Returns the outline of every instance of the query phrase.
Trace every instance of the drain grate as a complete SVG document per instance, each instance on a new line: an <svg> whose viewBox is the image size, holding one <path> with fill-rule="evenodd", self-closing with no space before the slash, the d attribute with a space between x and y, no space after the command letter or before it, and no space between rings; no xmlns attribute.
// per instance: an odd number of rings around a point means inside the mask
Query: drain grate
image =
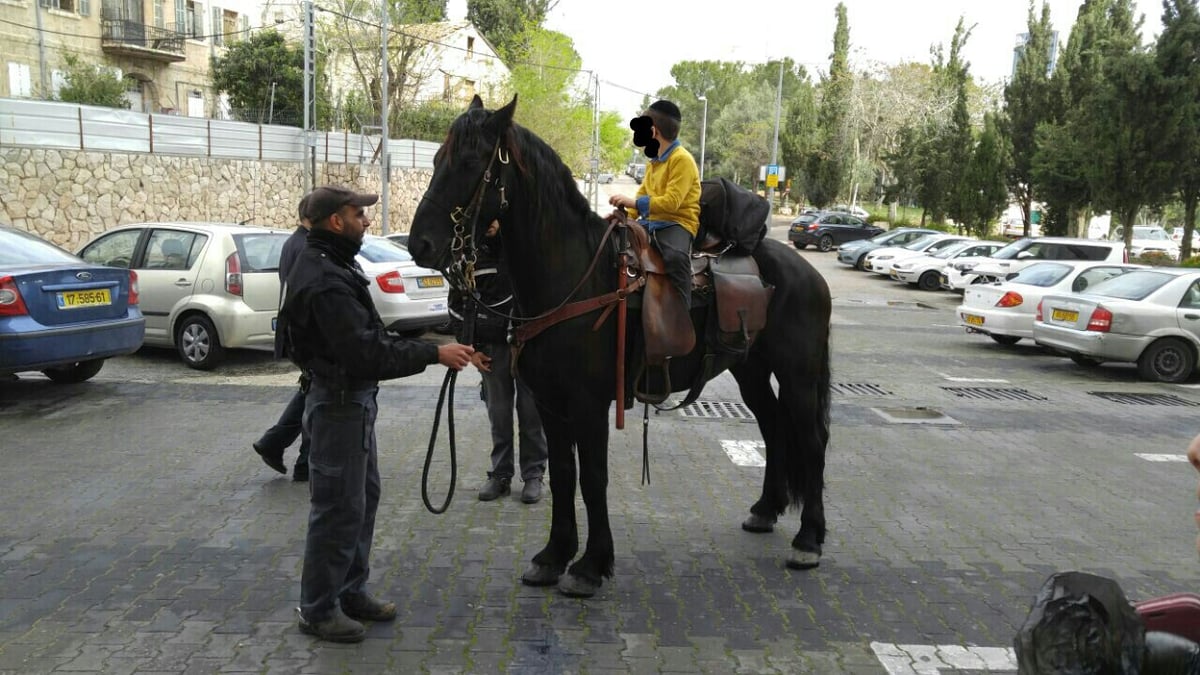
<svg viewBox="0 0 1200 675"><path fill-rule="evenodd" d="M728 401L698 400L691 404L681 409L680 413L683 417L705 419L733 419L749 421L754 421L755 417L744 403Z"/></svg>
<svg viewBox="0 0 1200 675"><path fill-rule="evenodd" d="M837 395L864 396L888 396L893 394L890 391L883 389L880 385L867 383L833 383L831 386L832 394Z"/></svg>
<svg viewBox="0 0 1200 675"><path fill-rule="evenodd" d="M979 400L1005 400L1028 401L1047 401L1048 399L1044 397L1019 388L968 387L940 387L945 391L949 392L960 398Z"/></svg>
<svg viewBox="0 0 1200 675"><path fill-rule="evenodd" d="M1194 407L1200 405L1198 403L1169 394L1139 393L1109 392L1088 392L1088 394L1116 403L1132 405L1152 405Z"/></svg>

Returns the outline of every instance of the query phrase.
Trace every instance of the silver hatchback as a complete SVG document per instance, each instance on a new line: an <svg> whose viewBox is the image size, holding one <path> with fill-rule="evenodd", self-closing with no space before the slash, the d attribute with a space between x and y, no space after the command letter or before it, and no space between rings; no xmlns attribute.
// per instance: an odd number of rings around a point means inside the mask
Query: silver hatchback
<svg viewBox="0 0 1200 675"><path fill-rule="evenodd" d="M145 223L114 228L92 240L78 252L88 262L136 270L140 287L140 306L146 321L144 345L175 348L187 366L204 370L215 368L222 360L227 348L272 347L280 294L278 268L281 249L291 232L237 224L181 223Z"/></svg>

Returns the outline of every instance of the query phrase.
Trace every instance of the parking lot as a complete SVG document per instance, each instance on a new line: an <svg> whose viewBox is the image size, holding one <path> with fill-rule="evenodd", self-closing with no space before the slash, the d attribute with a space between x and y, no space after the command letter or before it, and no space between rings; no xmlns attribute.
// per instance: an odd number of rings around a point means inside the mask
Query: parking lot
<svg viewBox="0 0 1200 675"><path fill-rule="evenodd" d="M652 672L845 673L1016 672L1009 648L1038 588L1051 572L1076 569L1114 577L1133 601L1200 588L1194 521L1196 475L1181 456L1199 427L1200 382L1171 385L1142 382L1132 365L1086 369L1023 342L1009 348L958 327L953 312L961 296L915 289L835 263L834 252L798 251L825 275L833 294L833 409L826 473L829 534L819 569L790 572L783 563L800 518L789 513L771 535L750 535L737 527L761 488L757 427L749 420L728 374L709 384L698 407L650 416L650 484L642 485L640 406L611 438L609 492L617 568L595 599L579 601L520 584L518 576L547 537L550 499L528 507L516 497L483 504L474 498L488 466L489 435L476 372L463 372L455 399L458 487L448 513L432 516L420 502L421 471L443 369L382 385L378 431L383 488L373 558L372 588L400 605L397 623L372 626L360 646L318 644L296 630L295 615L308 490L265 468L249 446L287 403L297 372L264 352L238 351L216 372L189 371L170 351L148 349L110 362L88 383L62 386L34 376L0 384L0 456L9 472L0 507L0 673L92 672L101 673ZM450 478L444 423L431 488L436 501ZM635 189L622 175L601 191ZM770 236L785 239L781 220Z"/></svg>

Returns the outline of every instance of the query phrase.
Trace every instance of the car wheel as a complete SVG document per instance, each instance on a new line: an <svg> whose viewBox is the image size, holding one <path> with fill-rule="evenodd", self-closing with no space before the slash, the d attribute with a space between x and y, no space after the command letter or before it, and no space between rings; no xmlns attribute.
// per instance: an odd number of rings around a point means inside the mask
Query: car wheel
<svg viewBox="0 0 1200 675"><path fill-rule="evenodd" d="M864 253L857 258L854 264L855 269L862 271L866 271L864 267L866 254Z"/></svg>
<svg viewBox="0 0 1200 675"><path fill-rule="evenodd" d="M1014 345L1019 342L1021 338L1017 336L989 334L989 337L997 343L1003 345L1009 346Z"/></svg>
<svg viewBox="0 0 1200 675"><path fill-rule="evenodd" d="M802 250L806 248L807 244L802 243L798 241L794 241L792 242L795 248L798 249Z"/></svg>
<svg viewBox="0 0 1200 675"><path fill-rule="evenodd" d="M201 314L193 314L183 318L176 331L176 344L178 352L187 366L201 370L212 370L224 359L224 349L221 345L215 327L207 317Z"/></svg>
<svg viewBox="0 0 1200 675"><path fill-rule="evenodd" d="M1080 366L1091 368L1100 366L1102 362L1099 359L1081 354L1075 353L1069 353L1068 356L1074 363Z"/></svg>
<svg viewBox="0 0 1200 675"><path fill-rule="evenodd" d="M990 277L982 276L975 276L970 283L970 285L978 285L985 284L993 282Z"/></svg>
<svg viewBox="0 0 1200 675"><path fill-rule="evenodd" d="M83 382L95 376L103 367L104 359L93 359L57 367L45 369L41 372L55 383L66 384Z"/></svg>
<svg viewBox="0 0 1200 675"><path fill-rule="evenodd" d="M1183 382L1191 375L1195 362L1195 356L1187 343L1177 338L1162 338L1151 344L1141 355L1138 360L1139 374L1146 380L1174 383Z"/></svg>
<svg viewBox="0 0 1200 675"><path fill-rule="evenodd" d="M936 291L940 289L940 273L932 270L924 273L919 277L917 284L918 288L925 291Z"/></svg>

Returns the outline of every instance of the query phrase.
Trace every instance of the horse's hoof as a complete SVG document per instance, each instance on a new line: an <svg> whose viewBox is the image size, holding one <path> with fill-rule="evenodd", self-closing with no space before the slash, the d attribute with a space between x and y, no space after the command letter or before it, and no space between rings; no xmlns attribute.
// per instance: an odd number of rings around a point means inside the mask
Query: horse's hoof
<svg viewBox="0 0 1200 675"><path fill-rule="evenodd" d="M541 587L554 585L559 582L561 572L549 566L532 563L521 577L522 583L529 586Z"/></svg>
<svg viewBox="0 0 1200 675"><path fill-rule="evenodd" d="M768 533L773 532L776 519L772 518L768 518L752 513L741 525L742 529L748 532L757 533Z"/></svg>
<svg viewBox="0 0 1200 675"><path fill-rule="evenodd" d="M806 570L815 568L819 566L821 555L821 551L806 551L793 548L786 563L788 568L798 570Z"/></svg>
<svg viewBox="0 0 1200 675"><path fill-rule="evenodd" d="M557 587L559 592L568 597L579 598L588 598L594 596L602 584L598 582L592 582L580 576L569 573L559 581Z"/></svg>

